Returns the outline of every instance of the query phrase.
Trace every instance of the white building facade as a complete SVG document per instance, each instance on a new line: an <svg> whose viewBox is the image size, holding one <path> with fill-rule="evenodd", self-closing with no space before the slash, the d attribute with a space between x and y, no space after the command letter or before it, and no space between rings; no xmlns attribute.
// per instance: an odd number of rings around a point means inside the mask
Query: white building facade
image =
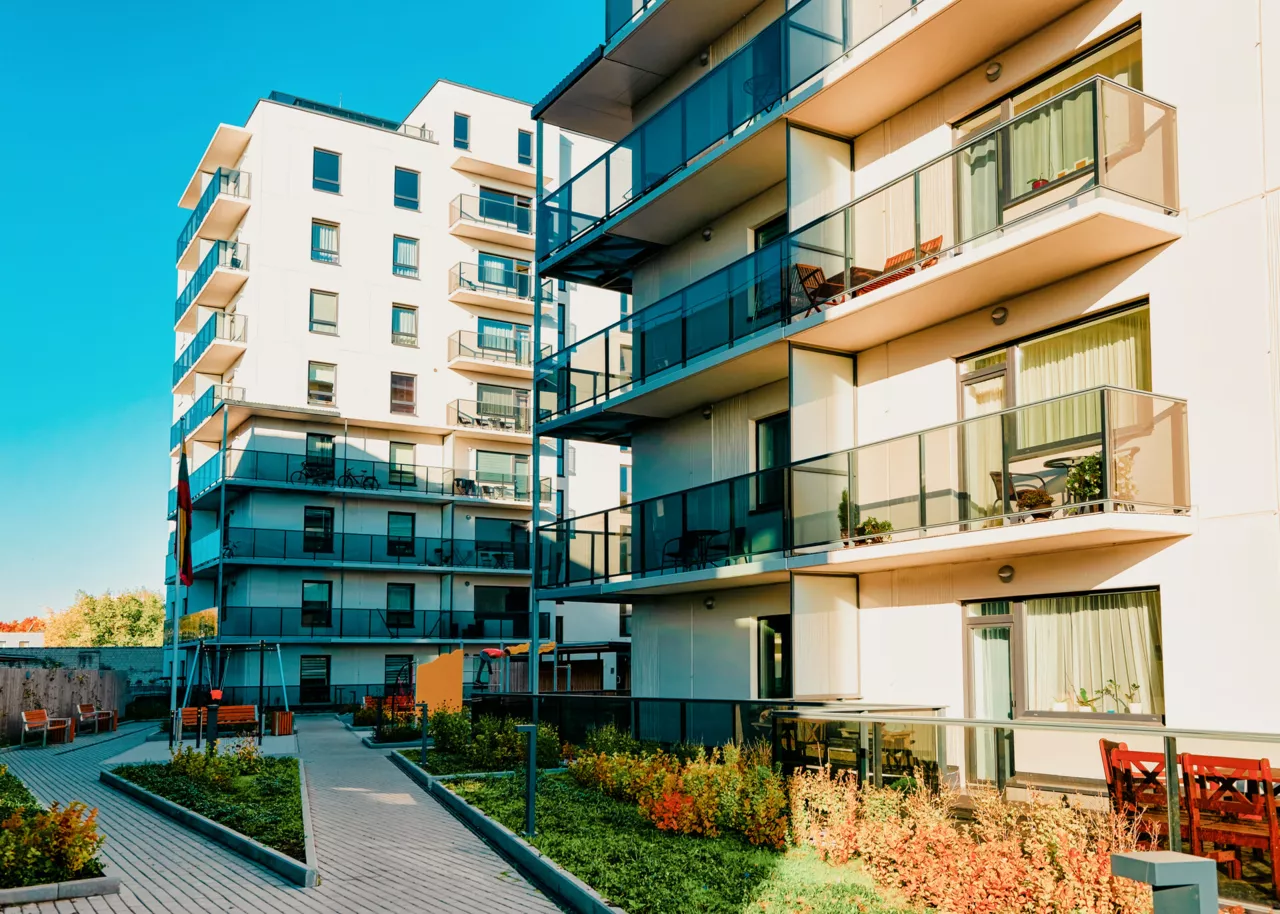
<svg viewBox="0 0 1280 914"><path fill-rule="evenodd" d="M192 213L178 240L172 457L186 448L193 500L193 586L177 587L172 548L168 564L169 601L179 614L179 679L224 684L230 702L256 703L261 658L243 646L265 644L268 703L297 705L346 703L410 684L416 666L445 652L464 650L468 683L481 673L478 651L530 639L530 526L571 512L574 486L558 479L556 451L533 454L530 405L536 321L550 338L577 292L551 285L536 295L533 272L536 133L527 104L440 80L402 121L386 120L276 92L258 102L243 127L220 124L180 200ZM618 642L619 610L609 606L566 614L553 604L539 617L538 638ZM617 483L619 450L608 446L589 470ZM597 309L619 308L620 295L585 289ZM200 638L213 657L192 668ZM610 654L602 666L616 678L616 659ZM576 139L596 155L603 144Z"/></svg>
<svg viewBox="0 0 1280 914"><path fill-rule="evenodd" d="M1256 732L1280 731L1273 657L1280 642L1280 526L1278 522L1280 322L1280 23L1250 2L920 0L871 4L853 0L609 3L608 40L533 110L545 129L594 134L614 145L594 163L547 191L538 211L539 275L632 294L631 315L538 361L535 372L538 435L631 447L636 481L628 505L539 527L534 584L539 598L632 604L634 696L719 699L814 698L913 705L986 720L1110 712L1118 722ZM1096 739L1056 773L1098 776ZM1254 645L1256 656L1209 646L1222 638Z"/></svg>

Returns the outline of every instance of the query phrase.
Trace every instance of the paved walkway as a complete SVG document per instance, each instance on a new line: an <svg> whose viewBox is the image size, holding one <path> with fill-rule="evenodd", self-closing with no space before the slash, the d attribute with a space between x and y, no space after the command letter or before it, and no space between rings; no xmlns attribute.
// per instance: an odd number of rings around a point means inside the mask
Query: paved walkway
<svg viewBox="0 0 1280 914"><path fill-rule="evenodd" d="M99 808L99 826L108 839L103 852L108 874L122 878L121 895L10 908L23 914L97 914L104 912L216 912L220 914L417 911L444 912L555 912L559 909L380 753L363 747L358 739L333 718L299 718L299 745L308 780L310 805L321 885L304 891L98 782L99 763L140 743L149 727L124 727L115 737L85 738L67 748L6 753L0 757L44 803L77 798Z"/></svg>

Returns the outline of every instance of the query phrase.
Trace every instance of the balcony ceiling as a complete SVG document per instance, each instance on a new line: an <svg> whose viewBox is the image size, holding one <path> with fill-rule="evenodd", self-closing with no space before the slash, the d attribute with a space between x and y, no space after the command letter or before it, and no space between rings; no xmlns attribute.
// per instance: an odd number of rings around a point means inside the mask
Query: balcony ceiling
<svg viewBox="0 0 1280 914"><path fill-rule="evenodd" d="M252 132L243 128L221 123L216 131L180 199L179 206L186 209L194 208L203 190L201 174L214 172L218 167L234 167L240 160L252 136Z"/></svg>
<svg viewBox="0 0 1280 914"><path fill-rule="evenodd" d="M621 30L616 41L602 51L597 50L567 79L564 88L535 107L535 116L563 129L618 142L634 127L632 107L757 6L761 0L664 0L630 27Z"/></svg>

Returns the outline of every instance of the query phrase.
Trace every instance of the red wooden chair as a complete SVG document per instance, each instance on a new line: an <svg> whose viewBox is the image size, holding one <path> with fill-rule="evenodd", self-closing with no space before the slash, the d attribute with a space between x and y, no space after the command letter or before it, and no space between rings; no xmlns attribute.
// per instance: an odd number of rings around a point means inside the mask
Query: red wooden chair
<svg viewBox="0 0 1280 914"><path fill-rule="evenodd" d="M829 303L835 304L834 299L846 290L842 273L828 279L821 267L796 263L794 267L798 285L808 303L808 308L803 316L807 317L814 313L820 312L823 306Z"/></svg>
<svg viewBox="0 0 1280 914"><path fill-rule="evenodd" d="M1169 836L1168 819L1169 800L1164 755L1160 753L1131 750L1119 743L1112 751L1113 775L1117 781L1117 794L1121 813L1136 824L1139 837L1154 847ZM1173 783L1175 795L1174 800L1185 813L1185 806L1175 771ZM1184 838L1188 832L1187 816L1183 815L1180 819L1180 831Z"/></svg>
<svg viewBox="0 0 1280 914"><path fill-rule="evenodd" d="M1188 754L1180 757L1187 788L1192 854L1199 856L1208 856L1230 864L1234 878L1240 878L1240 862L1234 857L1204 851L1203 844L1210 841L1217 847L1261 850L1269 853L1275 898L1280 901L1280 823L1277 812L1276 783L1267 759L1255 760Z"/></svg>
<svg viewBox="0 0 1280 914"><path fill-rule="evenodd" d="M936 256L929 257L917 264L911 265L916 256L914 247L890 257L886 260L882 274L873 281L861 287L856 294L862 295L881 288L897 280L913 274L918 269L924 269L934 265L939 261ZM944 236L937 237L921 243L920 250L921 256L935 255L940 252Z"/></svg>
<svg viewBox="0 0 1280 914"><path fill-rule="evenodd" d="M1123 799L1120 793L1120 779L1115 770L1115 763L1112 756L1115 749L1129 750L1127 744L1120 742L1116 742L1102 738L1098 741L1102 759L1104 776L1107 787L1112 810L1119 814L1124 814Z"/></svg>

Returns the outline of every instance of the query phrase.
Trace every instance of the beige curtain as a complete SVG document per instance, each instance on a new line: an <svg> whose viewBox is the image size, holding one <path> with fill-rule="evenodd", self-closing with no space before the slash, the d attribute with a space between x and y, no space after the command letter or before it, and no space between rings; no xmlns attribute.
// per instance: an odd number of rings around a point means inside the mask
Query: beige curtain
<svg viewBox="0 0 1280 914"><path fill-rule="evenodd" d="M1014 121L1011 127L1009 196L1015 198L1032 191L1037 181L1051 181L1092 164L1094 160L1095 132L1095 93L1086 87L1046 106L1035 113Z"/></svg>
<svg viewBox="0 0 1280 914"><path fill-rule="evenodd" d="M969 498L967 516L962 509L960 520L966 520L1003 513L998 477L993 479L992 473L1001 473L1003 454L1001 427L1003 420L999 417L967 422L963 425L964 462L963 479ZM963 385L964 415L966 419L990 415L1003 409L1005 380L1003 375Z"/></svg>
<svg viewBox="0 0 1280 914"><path fill-rule="evenodd" d="M1127 703L1126 693L1137 692L1133 700L1143 703L1143 714L1162 714L1164 707L1160 601L1158 591L1118 594L1104 594L1033 600L1025 602L1025 623L1027 710L1052 711L1054 702L1071 696L1070 709L1077 709L1075 698L1083 688L1088 696L1098 696L1112 679L1119 686L1120 700ZM1126 708L1111 695L1098 699L1095 710L1124 712Z"/></svg>

